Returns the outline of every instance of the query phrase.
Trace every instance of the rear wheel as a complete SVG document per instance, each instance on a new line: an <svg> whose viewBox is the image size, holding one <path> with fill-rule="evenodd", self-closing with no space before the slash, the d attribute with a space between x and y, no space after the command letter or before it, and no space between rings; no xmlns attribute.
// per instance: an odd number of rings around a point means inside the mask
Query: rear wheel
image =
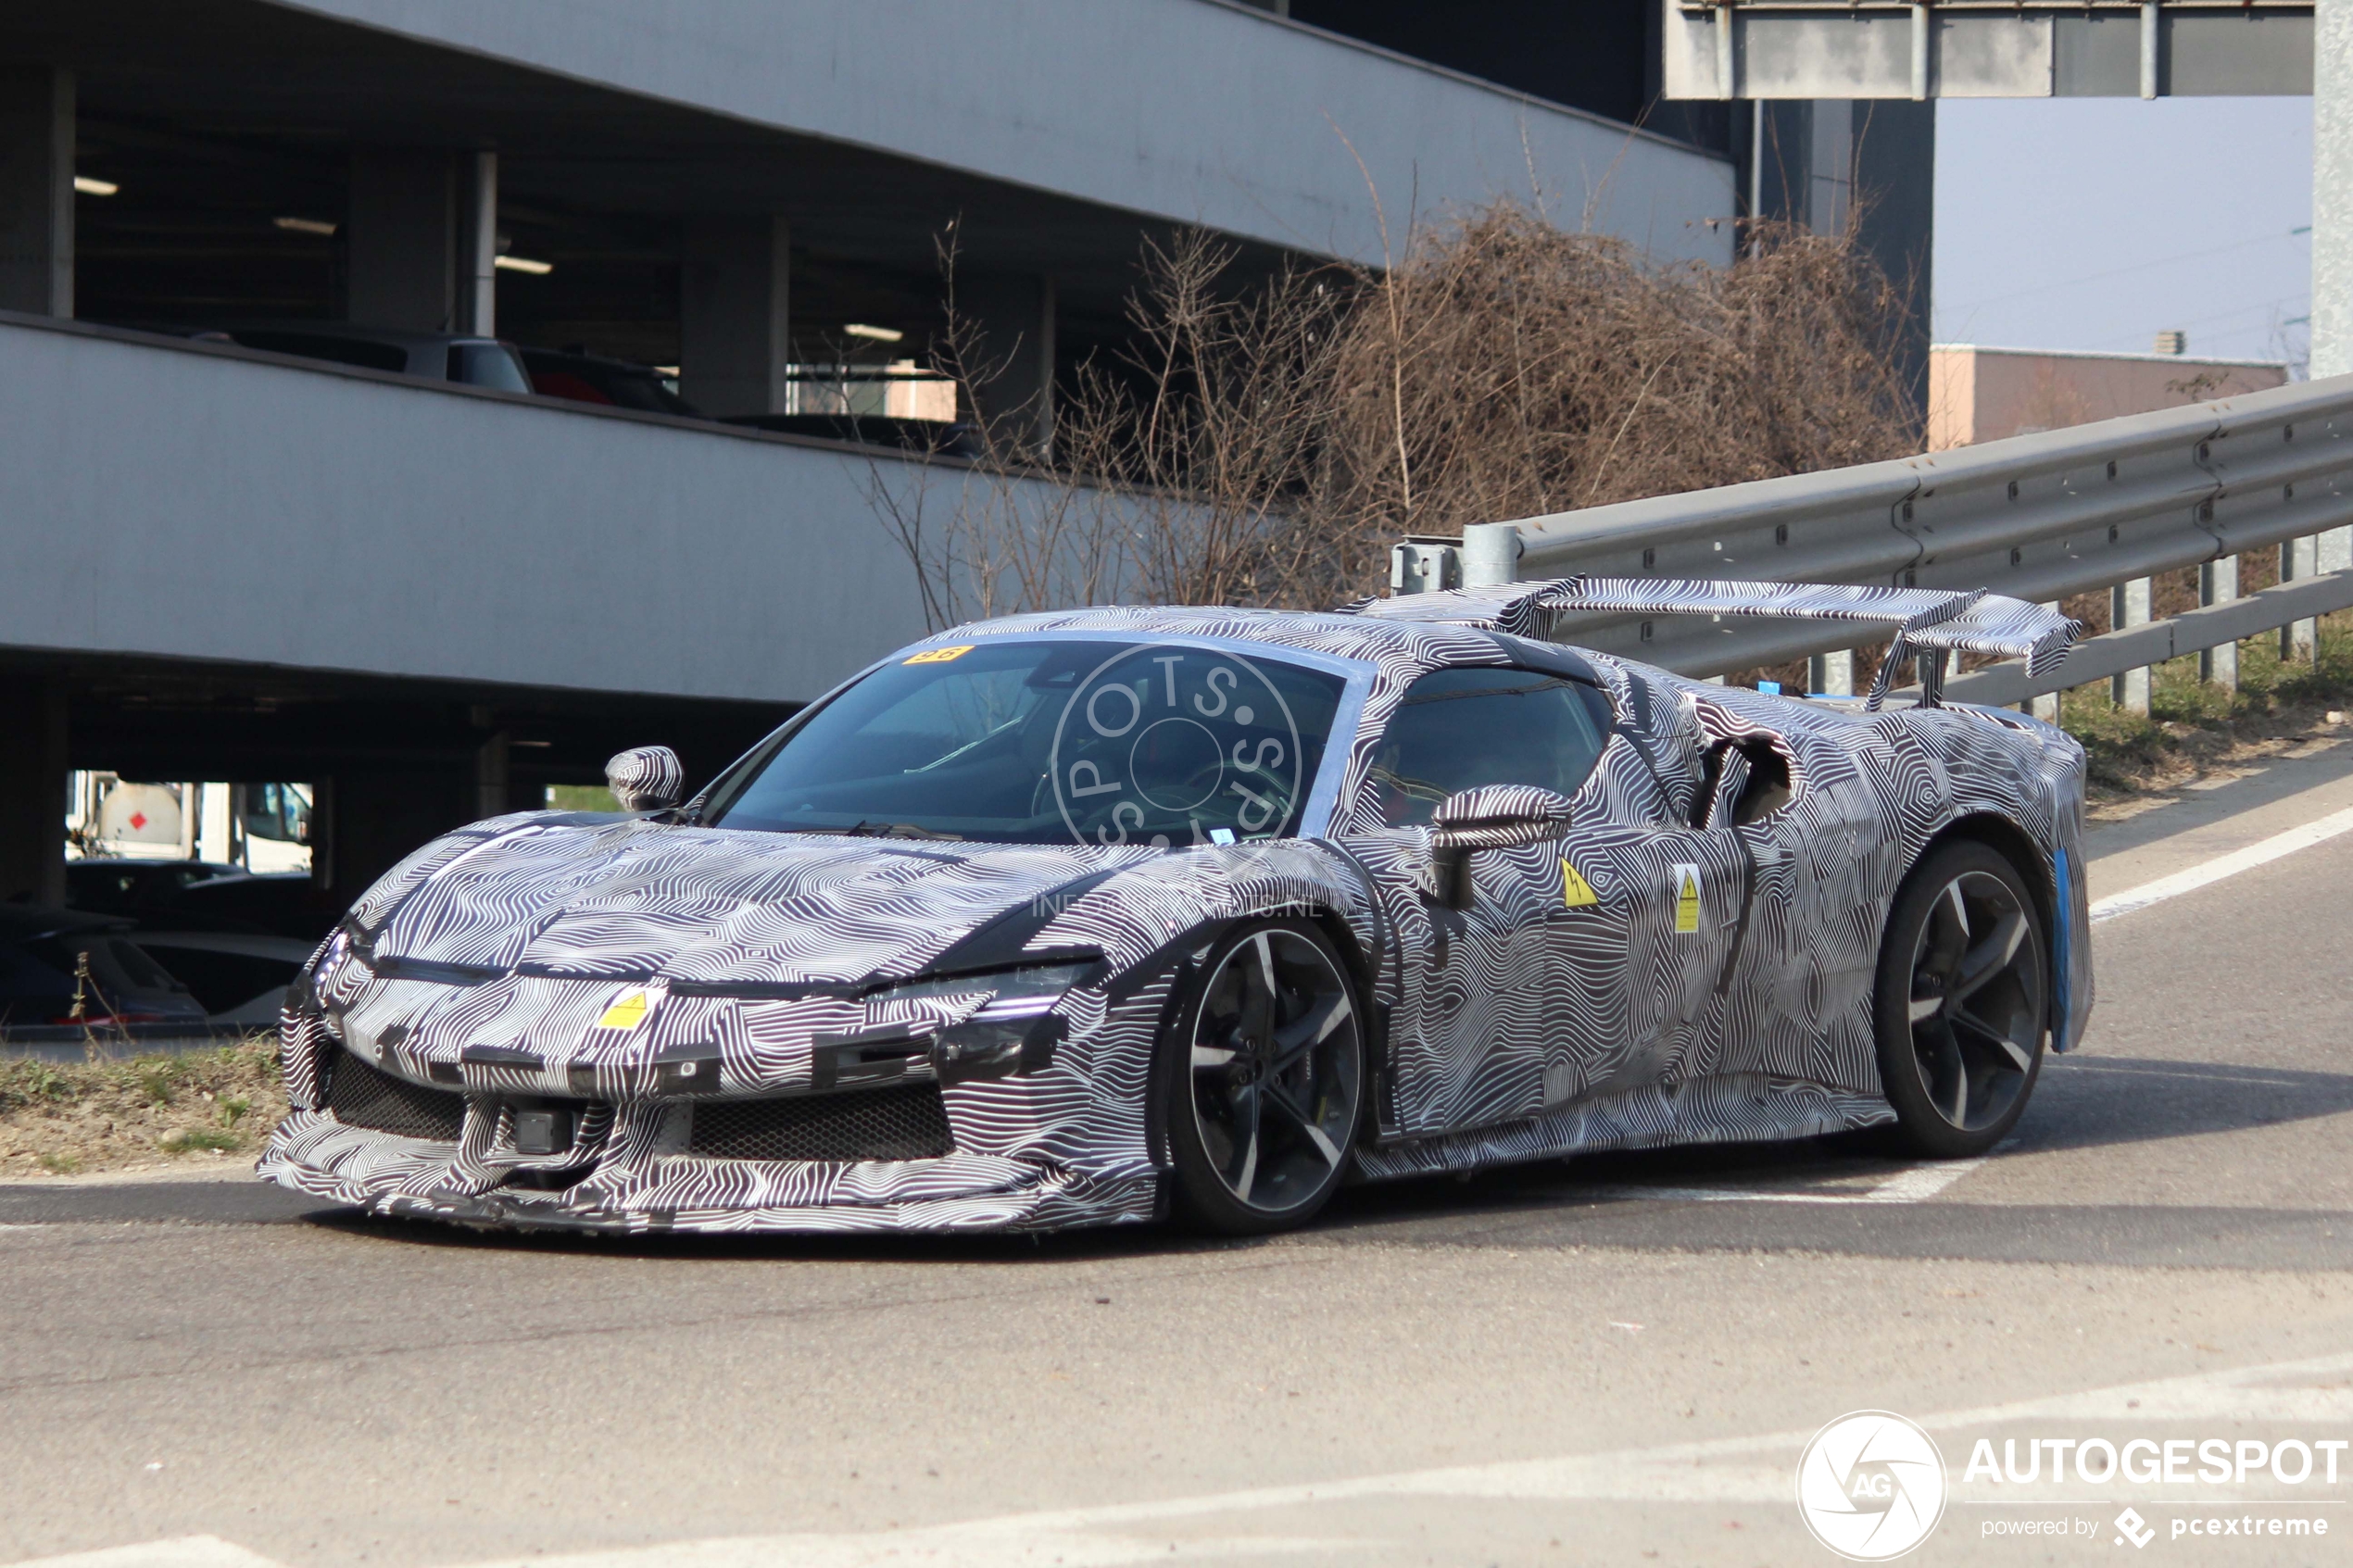
<svg viewBox="0 0 2353 1568"><path fill-rule="evenodd" d="M1365 1076L1364 1035L1352 985L1330 942L1311 924L1285 922L1251 926L1221 941L1202 967L1198 986L1161 1050L1162 1094L1179 1208L1187 1218L1205 1228L1227 1234L1260 1234L1302 1224L1322 1208L1343 1177L1362 1114Z"/></svg>
<svg viewBox="0 0 2353 1568"><path fill-rule="evenodd" d="M1914 1155L1958 1159L1984 1153L2007 1135L2023 1110L2042 1062L2048 1020L2046 945L2040 913L2019 872L2007 859L1983 844L1959 840L1934 850L1906 879L1891 911L1877 975L1876 1019L1880 1062L1885 1092L1898 1117L1897 1142Z"/></svg>

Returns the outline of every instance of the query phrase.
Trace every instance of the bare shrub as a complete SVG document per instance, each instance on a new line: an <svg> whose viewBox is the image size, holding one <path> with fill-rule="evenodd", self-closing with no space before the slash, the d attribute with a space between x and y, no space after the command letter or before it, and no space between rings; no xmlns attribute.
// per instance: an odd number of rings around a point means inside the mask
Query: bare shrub
<svg viewBox="0 0 2353 1568"><path fill-rule="evenodd" d="M1085 366L1056 411L1051 502L1006 500L1048 475L1000 431L984 431L988 453L935 521L918 506L877 504L915 558L942 613L967 603L986 613L1109 599L1318 608L1380 586L1390 543L1402 533L1457 533L1466 523L1508 520L1898 456L1919 450L1920 415L1893 348L1906 302L1846 235L1759 226L1731 269L1650 264L1622 240L1559 229L1528 208L1504 201L1414 235L1386 274L1345 267L1295 268L1237 284L1234 248L1197 231L1146 246L1128 315L1134 334L1115 363ZM964 405L983 408L989 366L951 327L941 368L965 383Z"/></svg>
<svg viewBox="0 0 2353 1568"><path fill-rule="evenodd" d="M1324 528L1353 537L1345 553L1350 585L1369 586L1394 534L1458 533L1465 523L1509 520L1893 457L1918 450L1919 414L1891 348L1905 301L1846 236L1820 236L1784 227L1759 230L1732 269L1649 266L1622 240L1555 229L1524 207L1499 203L1419 237L1375 293L1394 296L1394 307L1359 309L1331 365L1332 447L1314 509Z"/></svg>

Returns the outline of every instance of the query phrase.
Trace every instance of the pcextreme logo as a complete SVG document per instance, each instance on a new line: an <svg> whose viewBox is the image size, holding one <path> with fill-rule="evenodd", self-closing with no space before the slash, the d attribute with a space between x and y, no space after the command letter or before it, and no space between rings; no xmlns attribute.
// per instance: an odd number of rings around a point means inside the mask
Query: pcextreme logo
<svg viewBox="0 0 2353 1568"><path fill-rule="evenodd" d="M1841 1416L1818 1431L1805 1449L1797 1473L1797 1500L1802 1519L1816 1538L1836 1554L1856 1562L1883 1562L1908 1553L1935 1529L1946 1503L1946 1477L1941 1452L1925 1430L1904 1417L1882 1411L1862 1411Z"/></svg>

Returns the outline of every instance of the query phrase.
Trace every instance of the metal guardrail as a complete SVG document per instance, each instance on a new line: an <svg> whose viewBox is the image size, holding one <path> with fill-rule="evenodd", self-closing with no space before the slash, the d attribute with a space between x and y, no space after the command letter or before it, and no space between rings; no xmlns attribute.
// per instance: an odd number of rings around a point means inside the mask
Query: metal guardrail
<svg viewBox="0 0 2353 1568"><path fill-rule="evenodd" d="M2353 375L1920 456L1466 529L1461 539L1411 538L1392 547L1391 590L1398 593L1590 574L1982 588L2029 601L2049 601L2353 525ZM1999 668L1952 679L1951 700L2015 702L2353 605L2353 572L2331 572L2088 641L2053 673L2011 690ZM1576 642L1696 676L1730 673L1848 647L1851 634L1819 625L1594 617L1567 630Z"/></svg>

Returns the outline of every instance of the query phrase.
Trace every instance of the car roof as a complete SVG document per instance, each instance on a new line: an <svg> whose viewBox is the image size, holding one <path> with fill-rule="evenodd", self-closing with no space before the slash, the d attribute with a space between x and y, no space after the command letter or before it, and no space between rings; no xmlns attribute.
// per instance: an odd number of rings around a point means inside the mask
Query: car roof
<svg viewBox="0 0 2353 1568"><path fill-rule="evenodd" d="M13 902L0 903L0 941L21 942L74 932L128 932L133 922L124 916L84 912L58 907Z"/></svg>
<svg viewBox="0 0 2353 1568"><path fill-rule="evenodd" d="M1509 656L1502 639L1483 631L1458 627L1388 621L1339 613L1223 607L1163 607L1111 606L1009 617L965 624L925 640L927 644L952 645L960 639L1059 632L1110 632L1246 641L1372 663L1495 663Z"/></svg>

